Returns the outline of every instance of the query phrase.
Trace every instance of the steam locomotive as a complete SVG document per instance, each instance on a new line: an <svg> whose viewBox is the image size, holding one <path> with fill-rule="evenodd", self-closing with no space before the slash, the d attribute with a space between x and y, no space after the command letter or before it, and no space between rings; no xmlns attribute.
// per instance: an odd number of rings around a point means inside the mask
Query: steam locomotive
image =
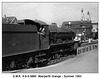
<svg viewBox="0 0 100 79"><path fill-rule="evenodd" d="M7 71L16 70L20 69L33 67L33 68L46 66L50 65L50 63L51 60L67 57L72 55L76 55L76 51L79 45L79 41L75 41L72 39L74 39L76 35L74 31L73 30L69 28L70 29L58 28L56 24L56 23L49 25L44 22L38 20L34 20L26 19L18 21L15 22L15 19L11 20L11 21L6 19L2 24L2 71ZM53 64L56 62L52 62L51 64ZM59 61L55 61L57 62L61 61L60 59Z"/></svg>

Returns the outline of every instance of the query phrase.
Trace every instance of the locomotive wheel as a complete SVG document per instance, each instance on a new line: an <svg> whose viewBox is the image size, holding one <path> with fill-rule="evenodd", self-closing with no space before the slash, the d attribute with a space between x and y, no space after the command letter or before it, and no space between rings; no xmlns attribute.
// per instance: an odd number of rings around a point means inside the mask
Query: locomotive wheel
<svg viewBox="0 0 100 79"><path fill-rule="evenodd" d="M27 62L27 67L29 68L33 62L33 58L31 56Z"/></svg>
<svg viewBox="0 0 100 79"><path fill-rule="evenodd" d="M39 61L39 60L36 56L35 58L35 63L38 63Z"/></svg>
<svg viewBox="0 0 100 79"><path fill-rule="evenodd" d="M12 69L16 67L15 61L12 61L10 64L10 69Z"/></svg>
<svg viewBox="0 0 100 79"><path fill-rule="evenodd" d="M61 57L60 56L59 54L55 54L53 57L53 59L57 59Z"/></svg>

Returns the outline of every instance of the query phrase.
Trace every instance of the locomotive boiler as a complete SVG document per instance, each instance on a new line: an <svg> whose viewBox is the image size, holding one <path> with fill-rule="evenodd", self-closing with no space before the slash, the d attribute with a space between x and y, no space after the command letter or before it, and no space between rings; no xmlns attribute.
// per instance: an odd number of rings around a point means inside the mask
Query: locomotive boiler
<svg viewBox="0 0 100 79"><path fill-rule="evenodd" d="M76 53L75 52L78 46L78 42L80 41L76 41L72 40L74 39L76 34L75 33L73 30L69 29L58 28L56 24L49 25L41 21L35 20L35 21L27 19L26 19L14 22L13 21L15 20L7 21L2 23L2 70L5 71L17 70L20 69L34 67L32 68L47 66L51 64L49 62L52 60L71 55L76 55ZM60 59L59 61L55 61L57 62L61 61ZM52 64L55 62L51 63Z"/></svg>

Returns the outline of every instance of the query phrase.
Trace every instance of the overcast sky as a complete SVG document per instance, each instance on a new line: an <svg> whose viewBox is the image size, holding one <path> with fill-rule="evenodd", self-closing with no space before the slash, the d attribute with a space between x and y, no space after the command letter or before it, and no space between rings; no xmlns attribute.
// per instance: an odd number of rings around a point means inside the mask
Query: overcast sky
<svg viewBox="0 0 100 79"><path fill-rule="evenodd" d="M14 16L18 19L30 19L34 20L36 19L41 20L49 24L51 24L53 22L58 23L56 24L61 25L63 21L79 20L81 19L82 13L81 15L81 10L83 9L85 14L85 18L87 18L87 11L89 11L91 15L91 18L93 22L97 22L98 20L98 3L3 3L2 6L3 6L2 9L2 16L6 15L7 16Z"/></svg>

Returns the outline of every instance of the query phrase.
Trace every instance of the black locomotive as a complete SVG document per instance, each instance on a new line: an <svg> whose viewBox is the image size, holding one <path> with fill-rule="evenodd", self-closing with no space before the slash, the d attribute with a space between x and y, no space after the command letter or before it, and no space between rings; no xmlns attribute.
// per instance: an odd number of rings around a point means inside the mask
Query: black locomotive
<svg viewBox="0 0 100 79"><path fill-rule="evenodd" d="M54 63L56 62L50 63L51 60L58 59L62 57L67 57L72 55L76 55L76 50L79 45L79 41L75 41L72 39L74 39L76 35L74 31L72 29L68 29L58 28L56 24L54 23L51 25L49 25L41 21L35 20L34 21L32 20L26 19L14 22L12 21L16 21L14 19L10 21L5 22L7 19L2 23L2 70L5 71L16 70L20 69L33 67L33 68L37 67L41 67L49 65ZM55 61L57 62L61 61L60 59L59 61Z"/></svg>

